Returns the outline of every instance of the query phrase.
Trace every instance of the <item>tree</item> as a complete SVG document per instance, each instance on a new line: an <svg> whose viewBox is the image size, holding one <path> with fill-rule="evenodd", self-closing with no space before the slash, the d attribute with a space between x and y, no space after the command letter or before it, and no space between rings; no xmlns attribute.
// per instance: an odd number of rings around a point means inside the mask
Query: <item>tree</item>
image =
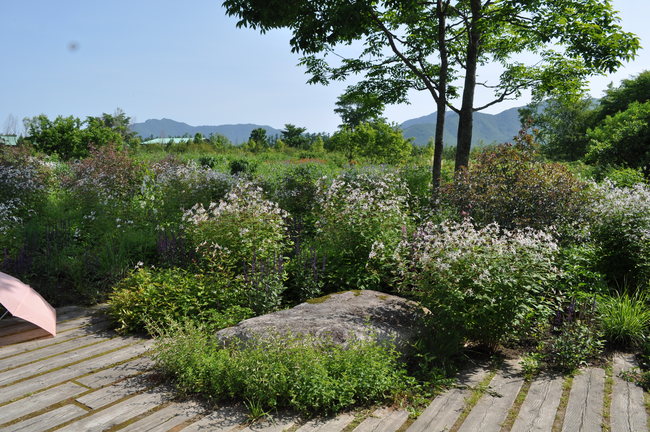
<svg viewBox="0 0 650 432"><path fill-rule="evenodd" d="M83 122L78 118L71 116L67 117L59 116L51 121L46 115L42 114L31 118L24 119L24 127L30 143L37 150L47 154L57 154L61 159L65 160L73 158L79 158L87 155L88 150L87 146L83 144L81 129Z"/></svg>
<svg viewBox="0 0 650 432"><path fill-rule="evenodd" d="M383 121L376 121L371 123L362 123L355 128L345 126L330 138L330 149L344 153L351 163L358 156L365 157L376 163L400 164L405 162L412 152L412 144L410 140L405 139L400 129L395 125L390 125Z"/></svg>
<svg viewBox="0 0 650 432"><path fill-rule="evenodd" d="M585 133L593 121L595 101L591 98L580 94L566 94L556 96L549 99L532 104L519 110L520 117L524 128L531 126L537 130L536 138L541 145L542 150L546 156L554 160L560 160L573 161L581 159L586 153L588 140Z"/></svg>
<svg viewBox="0 0 650 432"><path fill-rule="evenodd" d="M600 101L600 105L595 116L593 126L605 119L608 116L612 116L619 112L626 110L631 103L636 102L644 103L650 100L650 70L642 71L638 76L628 79L624 79L618 87L614 87L610 84L603 97Z"/></svg>
<svg viewBox="0 0 650 432"><path fill-rule="evenodd" d="M305 149L309 148L310 141L308 137L304 135L306 128L298 127L292 124L285 124L285 129L281 131L282 135L282 139L285 144L290 147Z"/></svg>
<svg viewBox="0 0 650 432"><path fill-rule="evenodd" d="M363 75L363 80L351 87L352 92L377 94L384 103L407 103L407 92L412 89L428 91L436 102L440 128L444 119L444 106L459 113L456 160L456 170L468 165L472 135L473 113L510 98L517 98L525 88L534 88L537 96L553 91L571 92L580 87L588 75L614 71L623 59L632 58L639 46L638 37L622 31L609 0L356 0L224 0L227 13L239 17L238 25L266 31L286 27L292 30L291 49L304 56L301 61L311 76L309 82L326 84L333 80L342 80L354 75ZM500 77L493 85L477 81L479 66L492 61L504 67ZM330 57L340 45L349 45L354 41L362 41L361 54L330 62ZM473 103L477 85L489 87L495 91L494 99L478 107ZM448 100L459 94L455 81L462 78L462 104L457 108ZM523 52L538 56L532 65L525 64L517 58ZM442 155L441 127L436 133L436 153Z"/></svg>
<svg viewBox="0 0 650 432"><path fill-rule="evenodd" d="M643 103L634 101L626 109L611 116L607 116L596 128L588 130L589 145L585 160L605 166L615 165L644 170L645 177L650 177L650 101Z"/></svg>
<svg viewBox="0 0 650 432"><path fill-rule="evenodd" d="M355 92L351 90L346 92L339 97L336 103L337 108L333 111L340 116L344 125L354 128L362 123L376 121L382 118L382 114L384 110L385 106L381 101L378 95L371 93L363 93Z"/></svg>

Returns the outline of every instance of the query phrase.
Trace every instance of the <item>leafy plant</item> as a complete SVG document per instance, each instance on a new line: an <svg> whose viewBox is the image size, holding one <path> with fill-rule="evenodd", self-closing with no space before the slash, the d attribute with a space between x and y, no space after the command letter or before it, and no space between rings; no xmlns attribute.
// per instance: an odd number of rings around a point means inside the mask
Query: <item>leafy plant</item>
<svg viewBox="0 0 650 432"><path fill-rule="evenodd" d="M525 323L531 315L547 316L551 313L550 288L558 274L554 261L558 248L551 235L530 229L518 231L503 231L496 225L489 225L482 229L477 229L467 220L462 223L446 222L440 225L429 222L422 224L410 238L402 242L399 249L402 281L401 291L416 297L432 313L428 316L432 337L440 338L439 344L451 352L458 350L466 339L493 345L497 344Z"/></svg>
<svg viewBox="0 0 650 432"><path fill-rule="evenodd" d="M344 289L372 289L386 286L393 263L392 255L398 244L406 233L410 224L407 204L408 192L405 186L394 173L385 170L376 172L364 171L349 171L341 174L330 183L322 183L318 200L316 231L312 246L327 261L326 274L326 290L338 291Z"/></svg>
<svg viewBox="0 0 650 432"><path fill-rule="evenodd" d="M253 311L242 306L246 301L245 296L229 283L228 275L208 276L189 272L180 268L158 269L141 267L134 270L114 287L108 302L108 314L117 322L119 332L135 332L145 330L147 325L163 326L168 320L190 319L206 323L212 328L221 328L233 325L253 315Z"/></svg>
<svg viewBox="0 0 650 432"><path fill-rule="evenodd" d="M243 345L220 346L211 333L202 326L189 322L181 324L176 323L157 338L155 361L162 371L172 377L181 392L202 395L212 400L227 400L235 398L246 401L257 413L282 408L290 408L304 414L335 413L349 407L385 401L405 390L413 380L408 377L398 361L398 355L391 346L380 345L375 342L357 340L344 347L325 341L302 336L270 337L263 340L250 341Z"/></svg>
<svg viewBox="0 0 650 432"><path fill-rule="evenodd" d="M625 348L637 348L641 346L648 336L650 331L650 311L648 294L639 292L633 295L624 293L609 297L600 297L598 305L598 311L604 336L612 345Z"/></svg>

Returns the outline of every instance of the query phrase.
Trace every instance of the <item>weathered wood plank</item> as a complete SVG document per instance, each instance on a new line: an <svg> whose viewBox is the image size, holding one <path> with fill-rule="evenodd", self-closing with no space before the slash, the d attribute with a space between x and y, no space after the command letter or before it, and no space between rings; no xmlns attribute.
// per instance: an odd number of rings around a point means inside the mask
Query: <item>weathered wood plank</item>
<svg viewBox="0 0 650 432"><path fill-rule="evenodd" d="M0 355L4 355L5 347L15 344L42 338L44 338L51 341L57 339L44 330L32 325L30 329L17 333L0 336ZM57 324L57 336L61 333L80 327L89 325L100 320L101 319L89 316L68 320Z"/></svg>
<svg viewBox="0 0 650 432"><path fill-rule="evenodd" d="M62 333L57 333L57 336L53 338L49 337L44 339L40 339L2 347L0 347L0 359L4 359L13 356L26 352L37 350L69 340L102 331L108 328L111 323L107 320L100 320L86 326L72 329Z"/></svg>
<svg viewBox="0 0 650 432"><path fill-rule="evenodd" d="M591 432L601 430L603 404L605 373L603 369L597 368L588 368L574 378L568 401L562 432Z"/></svg>
<svg viewBox="0 0 650 432"><path fill-rule="evenodd" d="M510 432L539 432L551 430L560 401L562 393L563 378L559 376L553 376L545 375L537 378L532 382L525 399Z"/></svg>
<svg viewBox="0 0 650 432"><path fill-rule="evenodd" d="M632 369L636 366L633 355L617 353L613 359L613 389L611 402L610 417L611 432L635 432L646 431L648 427L647 420L647 414L644 403L644 396L642 388L630 382L623 380L620 376L621 372Z"/></svg>
<svg viewBox="0 0 650 432"><path fill-rule="evenodd" d="M223 432L228 431L243 423L247 420L246 414L243 408L239 406L225 406L211 413L199 420L182 429L183 432Z"/></svg>
<svg viewBox="0 0 650 432"><path fill-rule="evenodd" d="M283 432L284 430L293 426L297 423L298 419L292 416L285 414L280 414L282 415L273 416L269 418L263 418L243 429L239 432Z"/></svg>
<svg viewBox="0 0 650 432"><path fill-rule="evenodd" d="M394 432L400 428L408 418L408 412L404 410L395 410L388 408L380 408L375 411L355 428L353 432Z"/></svg>
<svg viewBox="0 0 650 432"><path fill-rule="evenodd" d="M116 339L105 339L99 343L53 357L38 361L12 369L0 373L0 386L5 386L17 381L44 373L63 366L69 365L78 361L98 355L102 355L104 353L134 343L133 339L114 338Z"/></svg>
<svg viewBox="0 0 650 432"><path fill-rule="evenodd" d="M435 398L416 420L407 430L407 432L432 432L445 431L452 427L463 410L465 405L465 401L472 391L471 388L477 385L487 376L488 372L486 368L482 366L478 366L467 370L459 376L457 387L448 390Z"/></svg>
<svg viewBox="0 0 650 432"><path fill-rule="evenodd" d="M12 425L2 428L3 432L31 432L42 431L57 426L87 413L85 410L75 405L66 405L57 409Z"/></svg>
<svg viewBox="0 0 650 432"><path fill-rule="evenodd" d="M166 432L175 427L205 412L202 406L196 402L187 402L185 403L173 403L166 407L154 412L147 416L137 421L130 424L126 427L120 430L120 432Z"/></svg>
<svg viewBox="0 0 650 432"><path fill-rule="evenodd" d="M149 376L143 375L139 375L100 389L76 398L76 401L94 410L124 398L135 393L141 392L153 386Z"/></svg>
<svg viewBox="0 0 650 432"><path fill-rule="evenodd" d="M340 432L349 424L354 420L354 415L347 413L343 413L335 417L315 419L308 422L301 426L296 432Z"/></svg>
<svg viewBox="0 0 650 432"><path fill-rule="evenodd" d="M10 368L15 368L24 364L31 363L50 357L63 354L72 351L80 349L91 344L109 340L111 338L97 334L93 334L46 347L39 350L28 352L7 358L0 359L0 372Z"/></svg>
<svg viewBox="0 0 650 432"><path fill-rule="evenodd" d="M463 432L488 431L499 431L524 381L524 379L521 373L521 368L517 360L507 360L501 370L495 376L490 384L490 388L493 393L485 393L471 411L460 427L459 431Z"/></svg>
<svg viewBox="0 0 650 432"><path fill-rule="evenodd" d="M76 380L79 383L92 388L100 388L111 384L121 379L147 371L153 366L153 361L148 357L140 357L130 361L98 372Z"/></svg>
<svg viewBox="0 0 650 432"><path fill-rule="evenodd" d="M61 385L6 405L0 408L0 425L13 421L28 414L42 410L50 406L87 391L84 387L71 383L65 383Z"/></svg>
<svg viewBox="0 0 650 432"><path fill-rule="evenodd" d="M70 424L59 430L61 432L77 432L82 431L86 432L99 431L103 431L109 429L147 412L152 409L170 399L170 395L162 392L154 391L150 391L133 397Z"/></svg>
<svg viewBox="0 0 650 432"><path fill-rule="evenodd" d="M146 340L139 343L135 344L99 357L91 359L54 371L12 384L4 388L0 389L0 403L7 402L37 391L104 369L112 365L140 355L147 351L152 344L152 340Z"/></svg>

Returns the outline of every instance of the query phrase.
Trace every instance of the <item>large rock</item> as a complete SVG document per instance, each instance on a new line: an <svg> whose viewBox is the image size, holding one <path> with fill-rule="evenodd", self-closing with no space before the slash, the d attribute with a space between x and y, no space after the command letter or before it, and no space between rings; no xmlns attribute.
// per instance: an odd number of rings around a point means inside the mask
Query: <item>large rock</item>
<svg viewBox="0 0 650 432"><path fill-rule="evenodd" d="M223 343L228 344L238 340L244 342L277 335L310 335L331 340L336 343L345 344L352 339L366 339L373 338L382 343L388 341L394 342L398 350L404 353L408 350L409 344L417 336L418 320L423 310L417 303L395 296L369 290L339 292L303 303L293 308L245 320L235 326L218 331L217 336Z"/></svg>

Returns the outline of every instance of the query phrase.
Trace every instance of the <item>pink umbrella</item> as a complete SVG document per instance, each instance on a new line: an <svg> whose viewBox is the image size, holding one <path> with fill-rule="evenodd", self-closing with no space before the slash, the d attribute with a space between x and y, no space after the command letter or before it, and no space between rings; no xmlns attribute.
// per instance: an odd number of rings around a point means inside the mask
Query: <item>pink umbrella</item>
<svg viewBox="0 0 650 432"><path fill-rule="evenodd" d="M19 280L7 274L0 272L0 303L14 316L21 318L34 324L45 330L54 336L56 335L56 310L34 290L29 286L23 283Z"/></svg>

